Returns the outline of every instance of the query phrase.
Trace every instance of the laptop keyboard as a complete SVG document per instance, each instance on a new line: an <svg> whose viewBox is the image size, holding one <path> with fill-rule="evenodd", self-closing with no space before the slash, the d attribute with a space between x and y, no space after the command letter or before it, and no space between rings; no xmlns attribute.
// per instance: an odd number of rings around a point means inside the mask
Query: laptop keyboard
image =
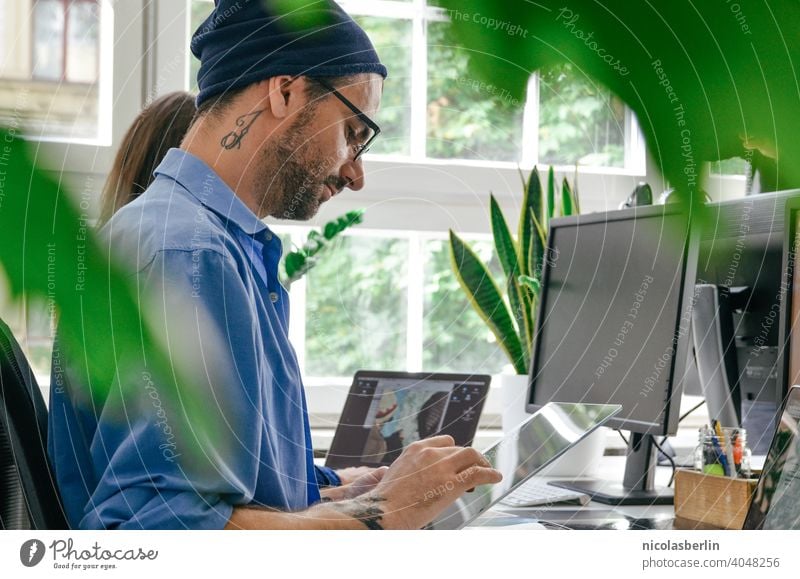
<svg viewBox="0 0 800 579"><path fill-rule="evenodd" d="M560 503L567 503L584 505L590 502L590 496L583 493L557 487L550 485L545 481L533 477L516 490L510 495L501 501L501 504L513 507L529 507L550 505Z"/></svg>

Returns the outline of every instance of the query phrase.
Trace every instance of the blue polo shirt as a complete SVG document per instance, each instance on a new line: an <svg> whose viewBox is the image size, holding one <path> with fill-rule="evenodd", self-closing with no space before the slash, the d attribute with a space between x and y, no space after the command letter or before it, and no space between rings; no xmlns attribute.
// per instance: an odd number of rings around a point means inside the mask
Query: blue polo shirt
<svg viewBox="0 0 800 579"><path fill-rule="evenodd" d="M254 504L292 511L304 509L320 499L314 468L306 403L297 358L288 338L289 316L288 294L278 281L278 265L282 252L281 242L205 163L183 150L171 149L157 169L154 182L142 196L119 210L101 232L113 256L135 271L138 288L185 302L217 337L219 359L229 360L235 371L226 381L212 385L214 399L221 402L208 410L211 420L224 425L234 443L216 447L214 439L199 437L202 453L212 468L193 469L165 439L165 425L155 407L158 384L141 384L141 376L120 376L120 380L151 394L153 405L126 406L125 388L113 389L101 408L87 406L69 392L82 386L69 383L69 361L53 365L52 384L67 384L66 388L51 387L48 449L70 525L74 528L220 529L225 526L235 505ZM197 364L208 363L198 354Z"/></svg>

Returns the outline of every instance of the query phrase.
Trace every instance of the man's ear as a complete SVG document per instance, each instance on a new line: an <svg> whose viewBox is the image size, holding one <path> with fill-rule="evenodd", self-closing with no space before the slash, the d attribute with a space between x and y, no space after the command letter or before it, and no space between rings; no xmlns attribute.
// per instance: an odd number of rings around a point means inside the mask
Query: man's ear
<svg viewBox="0 0 800 579"><path fill-rule="evenodd" d="M267 81L268 85L268 98L271 110L274 117L280 119L288 117L290 113L290 103L298 97L297 91L302 89L302 83L292 82L297 78L289 75L270 77Z"/></svg>

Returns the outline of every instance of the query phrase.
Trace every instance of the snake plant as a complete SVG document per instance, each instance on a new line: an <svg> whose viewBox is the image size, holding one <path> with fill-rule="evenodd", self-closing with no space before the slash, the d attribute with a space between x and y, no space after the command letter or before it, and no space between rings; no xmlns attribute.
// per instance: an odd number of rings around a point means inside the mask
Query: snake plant
<svg viewBox="0 0 800 579"><path fill-rule="evenodd" d="M579 212L578 195L564 178L560 190L560 203L556 203L556 184L553 169L550 166L545 196L538 171L535 167L527 180L523 180L524 192L516 240L513 235L494 195L490 196L490 217L495 249L504 273L504 280L496 280L471 247L450 229L451 265L460 284L472 306L489 327L517 373L527 374L534 331L535 315L545 257L546 235L550 219Z"/></svg>

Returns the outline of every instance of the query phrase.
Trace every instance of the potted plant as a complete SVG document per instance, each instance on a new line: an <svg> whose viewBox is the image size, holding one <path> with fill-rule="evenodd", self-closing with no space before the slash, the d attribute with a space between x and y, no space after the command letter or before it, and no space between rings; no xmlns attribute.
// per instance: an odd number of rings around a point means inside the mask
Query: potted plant
<svg viewBox="0 0 800 579"><path fill-rule="evenodd" d="M537 168L533 169L527 181L523 180L523 196L516 240L513 235L495 197L490 195L490 217L495 249L502 267L504 279L496 280L471 247L453 231L449 231L452 268L471 305L493 333L517 374L511 375L502 374L494 377L495 386L499 383L503 391L504 405L504 422L506 426L515 425L525 417L523 398L527 387L527 377L534 334L536 312L543 265L546 259L555 259L557 256L547 256L545 250L549 222L553 217L571 215L579 212L578 196L566 179L562 181L558 197L553 167L549 167L546 191L542 186Z"/></svg>
<svg viewBox="0 0 800 579"><path fill-rule="evenodd" d="M549 222L553 217L570 215L579 212L578 198L565 178L562 182L560 193L560 203L556 203L556 187L553 168L548 171L548 186L544 196L538 170L534 168L525 184L516 240L512 235L508 224L494 196L490 195L490 214L494 245L505 276L504 280L495 280L487 268L470 246L453 231L449 231L452 269L471 304L493 333L517 374L527 375L533 338L536 306L545 256L546 238Z"/></svg>

